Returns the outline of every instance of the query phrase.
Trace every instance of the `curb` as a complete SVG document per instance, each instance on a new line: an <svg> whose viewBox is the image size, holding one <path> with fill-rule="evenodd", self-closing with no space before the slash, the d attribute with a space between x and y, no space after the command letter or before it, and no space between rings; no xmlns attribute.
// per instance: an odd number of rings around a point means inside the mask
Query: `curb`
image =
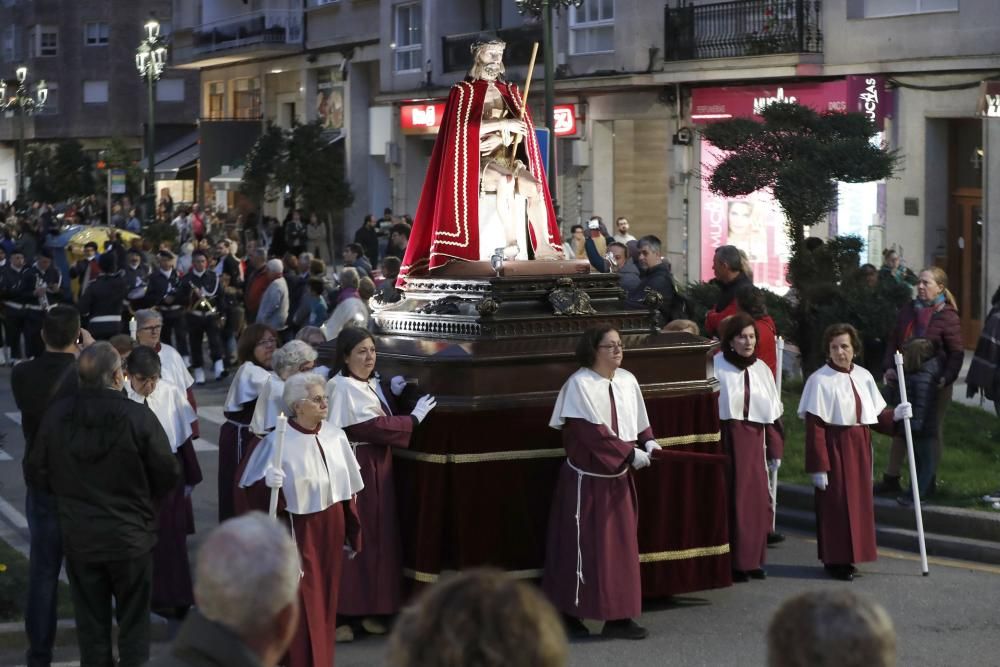
<svg viewBox="0 0 1000 667"><path fill-rule="evenodd" d="M923 505L922 510L926 546L928 555L1000 565L1000 515L973 510L931 505ZM914 510L899 505L893 499L875 498L876 541L879 546L919 553ZM779 484L777 520L779 524L804 530L815 531L814 494L812 487L799 485Z"/></svg>

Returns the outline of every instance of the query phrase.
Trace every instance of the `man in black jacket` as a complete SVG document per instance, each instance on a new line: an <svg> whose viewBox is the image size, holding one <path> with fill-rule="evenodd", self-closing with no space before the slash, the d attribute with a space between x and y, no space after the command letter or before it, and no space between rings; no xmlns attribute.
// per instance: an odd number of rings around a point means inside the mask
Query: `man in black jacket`
<svg viewBox="0 0 1000 667"><path fill-rule="evenodd" d="M24 358L24 353L21 343L21 339L24 327L24 307L26 299L23 294L19 291L23 275L27 271L23 249L15 248L11 254L8 264L3 270L2 290L1 295L4 302L5 331L9 350L9 357L4 360L13 364Z"/></svg>
<svg viewBox="0 0 1000 667"><path fill-rule="evenodd" d="M298 625L299 560L296 548L288 532L262 513L254 512L224 522L210 533L198 551L194 592L197 608L189 613L169 652L154 660L150 667L274 667L285 653Z"/></svg>
<svg viewBox="0 0 1000 667"><path fill-rule="evenodd" d="M176 255L168 250L160 250L157 256L159 268L151 272L143 305L144 308L156 308L161 314L163 320L161 338L164 342L175 346L187 365L191 366L185 311L188 304L182 298L180 291L180 277L176 269Z"/></svg>
<svg viewBox="0 0 1000 667"><path fill-rule="evenodd" d="M78 340L81 336L80 315L73 306L57 305L46 313L42 328L42 337L45 343L45 351L34 359L15 366L11 374L11 388L17 406L21 413L21 423L25 444L25 465L32 452L35 439L47 409L53 402L76 393L78 386L77 370ZM56 511L55 498L45 490L34 486L29 481L26 485L26 512L30 536L30 551L27 605L25 611L25 629L29 645L26 658L28 667L47 667L51 664L56 625L58 581L63 558L62 543ZM93 342L87 334L86 342Z"/></svg>
<svg viewBox="0 0 1000 667"><path fill-rule="evenodd" d="M112 253L104 253L98 260L101 273L90 284L87 290L81 294L78 304L81 316L86 318L88 329L96 339L106 340L119 333L123 333L122 313L128 293L128 287L123 276L118 272L116 256Z"/></svg>
<svg viewBox="0 0 1000 667"><path fill-rule="evenodd" d="M354 238L354 242L361 245L364 250L364 254L368 260L370 265L374 267L378 264L379 254L379 240L376 220L373 214L367 214L362 225L356 232Z"/></svg>
<svg viewBox="0 0 1000 667"><path fill-rule="evenodd" d="M640 271L640 278L638 286L628 297L628 305L635 307L644 307L643 302L647 288L659 293L662 298L659 310L664 320L661 325L671 320L671 312L676 294L670 267L663 256L661 242L657 236L648 235L641 238L638 242L639 251L637 261Z"/></svg>
<svg viewBox="0 0 1000 667"><path fill-rule="evenodd" d="M191 353L191 362L196 383L202 386L205 382L202 340L207 336L215 379L222 379L225 375L222 359L222 347L219 323L218 299L221 295L219 275L208 269L207 254L201 249L193 251L191 270L181 279L180 302L192 306L185 314Z"/></svg>
<svg viewBox="0 0 1000 667"><path fill-rule="evenodd" d="M161 424L149 408L130 400L121 392L125 382L120 355L109 343L101 341L81 351L78 363L80 388L76 395L60 399L49 409L26 462L26 478L33 487L50 491L56 498L66 564L73 600L81 663L87 665L113 665L111 609L113 600L119 632L119 666L138 667L149 659L152 570L151 551L157 535L154 501L168 493L179 480L179 468Z"/></svg>

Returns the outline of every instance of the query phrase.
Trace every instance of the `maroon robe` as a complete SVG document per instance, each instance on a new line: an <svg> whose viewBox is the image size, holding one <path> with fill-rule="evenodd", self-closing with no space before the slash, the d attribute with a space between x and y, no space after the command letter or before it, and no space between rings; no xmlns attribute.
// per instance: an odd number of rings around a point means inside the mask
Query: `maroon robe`
<svg viewBox="0 0 1000 667"><path fill-rule="evenodd" d="M353 559L344 563L338 611L343 615L360 616L396 614L400 607L400 591L402 579L402 550L392 462L391 447L408 448L415 419L408 415L378 417L346 428L345 432L352 443L366 443L354 447L356 457L360 466L364 487L357 495L356 503L361 523L365 531L365 550Z"/></svg>
<svg viewBox="0 0 1000 667"><path fill-rule="evenodd" d="M562 429L562 441L567 454L567 462L562 465L550 515L542 588L556 607L562 612L574 617L601 620L634 618L641 614L641 587L638 540L638 505L634 481L628 471L636 443L622 441L612 431L618 431L615 404L611 399L612 429L577 418L567 418ZM580 482L579 507L579 543L577 530L578 474L569 463L582 471L602 475L622 475L609 478L585 475ZM578 544L582 557L583 581L579 582L579 600L577 605L577 578ZM638 435L639 443L653 439L652 431L648 428Z"/></svg>
<svg viewBox="0 0 1000 667"><path fill-rule="evenodd" d="M279 489L277 519L284 525L289 526L300 555L302 573L298 593L300 605L300 619L294 637L281 663L287 667L332 667L334 663L337 607L342 566L345 561L343 545L348 544L361 555L362 549L361 526L360 520L351 501L338 502L317 513L291 515L287 513L284 495ZM248 509L268 512L271 491L261 479L243 490ZM291 419L288 426L309 434ZM239 468L245 467L247 455Z"/></svg>
<svg viewBox="0 0 1000 667"><path fill-rule="evenodd" d="M153 574L152 607L158 609L169 609L177 607L189 607L194 603L192 581L186 537L195 532L191 499L185 493L185 486L196 486L203 478L191 437L180 446L175 454L182 473L177 485L159 503L157 514L158 538L152 552L153 560Z"/></svg>
<svg viewBox="0 0 1000 667"><path fill-rule="evenodd" d="M877 560L873 497L871 481L872 469L871 435L869 425L843 426L828 424L812 413L806 413L806 471L810 473L828 472L828 487L824 490L815 489L818 557L825 565L844 565ZM893 409L887 408L878 415L878 423L872 426L879 432L891 435L894 430ZM861 399L852 380L857 419L861 420Z"/></svg>
<svg viewBox="0 0 1000 667"><path fill-rule="evenodd" d="M249 453L252 433L249 427L256 404L256 399L243 404L239 412L223 412L227 421L220 427L218 462L218 479L217 483L218 505L218 517L220 523L236 514L233 502L235 487L238 479L236 470Z"/></svg>

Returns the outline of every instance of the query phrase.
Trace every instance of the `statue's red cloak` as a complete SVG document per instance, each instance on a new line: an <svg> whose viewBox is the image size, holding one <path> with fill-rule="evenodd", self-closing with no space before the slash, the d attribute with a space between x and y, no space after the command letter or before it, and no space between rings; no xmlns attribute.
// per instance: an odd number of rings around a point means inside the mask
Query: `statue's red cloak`
<svg viewBox="0 0 1000 667"><path fill-rule="evenodd" d="M425 180L397 282L400 287L408 275L418 275L454 260L479 261L479 231L478 212L480 169L479 134L488 82L483 80L457 82L451 89L427 170ZM525 109L524 119L528 132L519 145L518 156L539 184L545 200L548 239L537 239L529 224L532 246L537 250L539 243L548 244L554 251L562 253L560 234L530 113ZM522 100L516 85L498 81L494 84L510 109L520 115Z"/></svg>

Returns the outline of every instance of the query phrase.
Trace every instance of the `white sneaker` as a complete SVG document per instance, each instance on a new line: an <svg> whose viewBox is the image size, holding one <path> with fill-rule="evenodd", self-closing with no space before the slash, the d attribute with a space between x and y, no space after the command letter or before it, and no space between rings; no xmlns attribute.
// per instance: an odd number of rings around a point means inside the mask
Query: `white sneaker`
<svg viewBox="0 0 1000 667"><path fill-rule="evenodd" d="M221 379L225 371L224 370L223 362L221 359L214 362L213 371L216 380Z"/></svg>
<svg viewBox="0 0 1000 667"><path fill-rule="evenodd" d="M185 367L190 368L192 364L191 363L190 356L188 355L182 355L182 360L185 366Z"/></svg>
<svg viewBox="0 0 1000 667"><path fill-rule="evenodd" d="M1000 490L982 496L982 501L988 504L998 502L1000 502Z"/></svg>
<svg viewBox="0 0 1000 667"><path fill-rule="evenodd" d="M195 368L194 373L195 383L199 385L204 385L206 380L205 377L205 371L201 368Z"/></svg>

